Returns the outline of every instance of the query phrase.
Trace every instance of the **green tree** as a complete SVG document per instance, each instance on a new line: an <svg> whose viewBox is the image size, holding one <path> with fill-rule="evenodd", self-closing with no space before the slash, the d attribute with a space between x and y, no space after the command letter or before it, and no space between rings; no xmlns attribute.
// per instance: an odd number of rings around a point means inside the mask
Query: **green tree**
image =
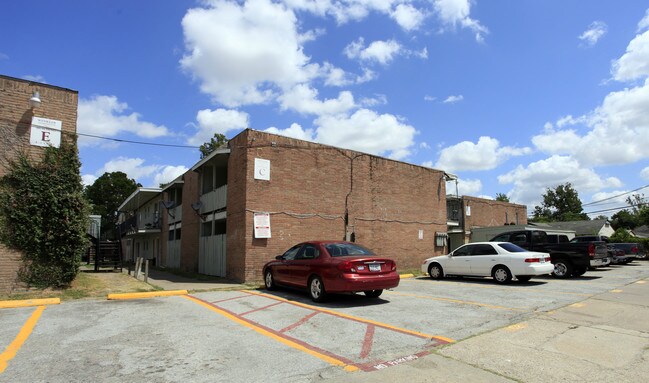
<svg viewBox="0 0 649 383"><path fill-rule="evenodd" d="M509 197L505 194L501 193L497 193L496 196L495 200L497 201L506 202L510 202Z"/></svg>
<svg viewBox="0 0 649 383"><path fill-rule="evenodd" d="M85 188L85 195L87 199L92 205L92 214L101 215L101 233L109 238L115 238L116 213L119 207L140 185L133 179L129 179L125 172L117 171L118 172L105 173L92 184Z"/></svg>
<svg viewBox="0 0 649 383"><path fill-rule="evenodd" d="M621 228L622 229L632 229L638 226L638 216L626 209L619 211L611 216L611 223L612 227L616 230Z"/></svg>
<svg viewBox="0 0 649 383"><path fill-rule="evenodd" d="M546 192L543 196L543 204L540 206L535 206L533 220L542 222L586 220L590 219L583 211L582 204L577 192L570 183L559 185L554 189L547 188Z"/></svg>
<svg viewBox="0 0 649 383"><path fill-rule="evenodd" d="M23 266L19 273L20 278L30 286L43 287L65 287L73 281L78 272L81 256L89 244L85 235L88 225L89 207L83 195L83 189L79 172L80 164L75 144L64 141L59 148L47 147L41 161L32 161L25 155L21 155L9 164L9 171L0 181L0 237L5 244L22 252Z"/></svg>
<svg viewBox="0 0 649 383"><path fill-rule="evenodd" d="M219 133L215 133L213 138L211 138L209 142L206 142L200 146L199 150L200 150L201 154L200 158L202 159L209 155L210 153L219 148L227 146L228 141L224 135Z"/></svg>

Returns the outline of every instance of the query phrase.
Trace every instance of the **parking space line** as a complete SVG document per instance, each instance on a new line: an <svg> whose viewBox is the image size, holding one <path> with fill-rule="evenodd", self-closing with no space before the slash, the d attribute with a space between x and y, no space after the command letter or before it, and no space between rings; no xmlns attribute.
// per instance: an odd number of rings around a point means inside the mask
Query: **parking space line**
<svg viewBox="0 0 649 383"><path fill-rule="evenodd" d="M341 367L347 372L358 371L359 369L353 362L342 357L334 355L326 351L307 344L303 342L278 332L260 324L253 322L223 308L218 307L211 303L190 295L182 296L192 301L231 320L288 346L318 358L332 365Z"/></svg>
<svg viewBox="0 0 649 383"><path fill-rule="evenodd" d="M252 313L269 308L270 307L282 304L282 302L275 302L277 303L273 303L266 306L260 307L240 314L238 315L244 316L248 314Z"/></svg>
<svg viewBox="0 0 649 383"><path fill-rule="evenodd" d="M375 330L375 326L371 324L368 324L361 351L359 355L360 358L363 359L367 358L371 351L373 340Z"/></svg>
<svg viewBox="0 0 649 383"><path fill-rule="evenodd" d="M372 324L379 327L406 334L426 339L434 339L442 342L443 343L452 343L456 341L453 339L441 336L427 334L416 331L405 329L387 324L346 314L339 312L301 303L300 302L290 301L286 299L272 295L250 291L242 291L251 295L261 296L272 299L288 303L297 306L324 313L342 318L349 319L361 323Z"/></svg>
<svg viewBox="0 0 649 383"><path fill-rule="evenodd" d="M14 358L24 343L28 338L30 336L46 306L38 306L37 308L23 326L14 340L9 345L1 355L0 353L0 374L4 372L7 367L9 361Z"/></svg>
<svg viewBox="0 0 649 383"><path fill-rule="evenodd" d="M284 333L294 329L302 325L308 321L310 319L316 315L320 313L317 312L313 312L305 316L298 321L278 331L281 333ZM285 302L279 302L276 304L281 304Z"/></svg>
<svg viewBox="0 0 649 383"><path fill-rule="evenodd" d="M439 301L461 304L471 305L500 310L518 311L522 312L529 311L521 308L513 308L501 306L469 301L460 300L456 299L444 298L429 296L397 292L393 291L388 291L388 293L396 295L418 298L419 299L425 299Z"/></svg>

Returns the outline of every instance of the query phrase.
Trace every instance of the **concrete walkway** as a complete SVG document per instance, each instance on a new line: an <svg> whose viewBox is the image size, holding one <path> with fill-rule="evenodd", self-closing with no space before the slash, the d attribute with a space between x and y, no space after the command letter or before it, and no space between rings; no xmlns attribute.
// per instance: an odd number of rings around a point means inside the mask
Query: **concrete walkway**
<svg viewBox="0 0 649 383"><path fill-rule="evenodd" d="M150 269L148 275L148 283L164 290L180 290L195 291L224 290L236 290L256 288L256 286L234 283L223 278L211 278L207 280L202 280L185 277L156 269ZM143 272L138 279L144 280Z"/></svg>

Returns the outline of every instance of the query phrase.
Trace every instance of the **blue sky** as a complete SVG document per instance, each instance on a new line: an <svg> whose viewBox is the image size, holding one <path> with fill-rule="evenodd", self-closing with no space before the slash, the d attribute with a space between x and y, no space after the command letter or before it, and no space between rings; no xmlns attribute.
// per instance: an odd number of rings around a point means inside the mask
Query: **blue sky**
<svg viewBox="0 0 649 383"><path fill-rule="evenodd" d="M527 204L529 213L541 200L544 190L571 181L585 204L620 195L603 203L584 206L587 213L624 205L625 193L649 184L649 2L643 1L589 1L371 0L125 1L37 1L3 2L0 29L0 73L79 90L78 133L158 144L198 146L218 132L232 137L247 127L370 153L458 174L460 194L492 198L498 193L508 194L512 202ZM186 171L200 158L198 149L142 145L82 137L79 142L84 182L89 183L107 171L123 171L145 186L156 186Z"/></svg>

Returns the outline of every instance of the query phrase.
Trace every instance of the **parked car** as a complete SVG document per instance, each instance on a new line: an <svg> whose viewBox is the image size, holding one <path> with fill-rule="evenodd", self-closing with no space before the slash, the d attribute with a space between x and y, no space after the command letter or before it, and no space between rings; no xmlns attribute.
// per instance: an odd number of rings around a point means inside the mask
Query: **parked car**
<svg viewBox="0 0 649 383"><path fill-rule="evenodd" d="M263 272L265 287L270 291L280 285L307 289L312 300L318 302L324 301L329 293L350 293L363 292L367 297L374 298L379 297L385 289L393 288L398 286L400 279L396 269L396 262L391 259L375 255L372 251L355 243L340 241L311 241L295 245L274 260L267 263L263 266Z"/></svg>
<svg viewBox="0 0 649 383"><path fill-rule="evenodd" d="M500 234L490 240L490 242L500 242L504 241L511 242L521 247L530 251L536 251L549 253L554 267L553 275L558 278L567 278L571 276L581 276L587 271L589 267L600 267L605 265L607 261L607 249L604 242L598 241L578 243L549 243L547 239L547 232L540 230L519 230Z"/></svg>
<svg viewBox="0 0 649 383"><path fill-rule="evenodd" d="M570 240L567 235L559 234L547 234L547 239L548 243L566 243L570 242Z"/></svg>
<svg viewBox="0 0 649 383"><path fill-rule="evenodd" d="M477 242L463 245L447 255L432 257L425 260L421 266L422 272L427 273L434 279L440 279L448 275L475 276L486 277L491 276L498 283L503 284L508 283L514 278L522 282L527 282L534 276L549 274L554 270L549 254L540 252L531 252L509 242Z"/></svg>
<svg viewBox="0 0 649 383"><path fill-rule="evenodd" d="M624 250L616 248L616 247L611 244L606 244L609 256L611 260L611 264L625 264L629 262L629 261L626 256Z"/></svg>
<svg viewBox="0 0 649 383"><path fill-rule="evenodd" d="M613 259L611 263L618 264L625 264L630 262L637 258L640 254L641 246L637 243L614 243L610 241L609 237L605 236L600 236L578 236L572 239L571 242L603 241L608 245L614 247L620 251L615 252L618 259Z"/></svg>

